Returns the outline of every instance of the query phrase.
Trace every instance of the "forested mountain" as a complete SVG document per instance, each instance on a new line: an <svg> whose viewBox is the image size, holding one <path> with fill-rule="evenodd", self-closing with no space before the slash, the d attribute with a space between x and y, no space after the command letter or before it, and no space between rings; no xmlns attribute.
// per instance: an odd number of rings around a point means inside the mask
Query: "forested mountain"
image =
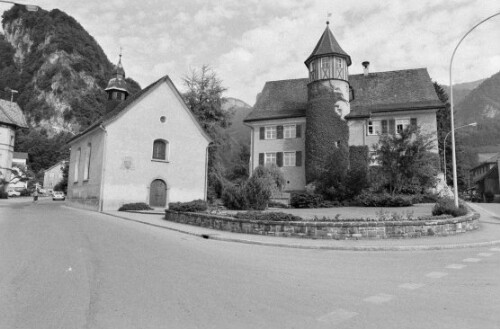
<svg viewBox="0 0 500 329"><path fill-rule="evenodd" d="M483 152L500 152L500 71L489 78L484 80L464 97L462 101L455 103L456 123L456 127L474 122L478 123L478 127L460 129L457 133L457 141L461 143L464 147L465 152L475 154ZM471 163L472 166L478 163Z"/></svg>
<svg viewBox="0 0 500 329"><path fill-rule="evenodd" d="M32 168L35 172L48 167L67 155L67 151L63 148L65 141L74 134L84 129L103 115L106 109L106 96L104 89L113 73L114 67L96 42L75 19L57 9L46 11L41 9L36 12L28 12L21 6L16 5L2 14L2 25L4 33L0 39L0 96L9 99L12 95L4 90L8 88L18 91L14 98L23 110L31 128L17 132L16 151L29 153ZM140 90L140 86L132 79L126 78L131 94Z"/></svg>

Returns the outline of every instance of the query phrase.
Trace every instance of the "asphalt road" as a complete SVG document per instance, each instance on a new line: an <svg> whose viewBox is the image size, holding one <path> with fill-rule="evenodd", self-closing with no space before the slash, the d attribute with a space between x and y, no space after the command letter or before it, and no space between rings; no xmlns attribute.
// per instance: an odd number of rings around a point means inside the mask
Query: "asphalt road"
<svg viewBox="0 0 500 329"><path fill-rule="evenodd" d="M64 203L44 199L37 205L26 202L0 204L0 328L122 328L411 328L500 329L500 247L476 248L435 251L412 251L378 252L306 250L250 245L204 239L95 213L63 207Z"/></svg>

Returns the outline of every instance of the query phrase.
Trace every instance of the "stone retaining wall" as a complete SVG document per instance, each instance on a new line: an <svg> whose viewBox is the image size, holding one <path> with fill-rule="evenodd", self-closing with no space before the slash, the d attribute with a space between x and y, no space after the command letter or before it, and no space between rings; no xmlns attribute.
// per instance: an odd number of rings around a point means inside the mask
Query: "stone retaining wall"
<svg viewBox="0 0 500 329"><path fill-rule="evenodd" d="M270 222L239 219L200 213L185 213L166 210L165 219L174 222L204 227L219 230L240 233L287 237L297 237L317 239L374 239L397 238L416 238L424 236L445 236L457 234L477 229L479 225L479 214L473 213L460 217L444 219L437 219L406 221L377 221L325 222L306 221L302 222Z"/></svg>

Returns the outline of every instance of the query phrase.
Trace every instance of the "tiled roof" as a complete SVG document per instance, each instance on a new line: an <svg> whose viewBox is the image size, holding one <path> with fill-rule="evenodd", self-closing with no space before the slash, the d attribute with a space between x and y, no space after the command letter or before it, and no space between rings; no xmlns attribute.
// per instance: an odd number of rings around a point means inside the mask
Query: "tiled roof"
<svg viewBox="0 0 500 329"><path fill-rule="evenodd" d="M336 40L328 25L325 30L313 51L310 55L305 62L307 66L312 59L317 57L321 57L325 55L334 54L340 55L342 57L346 58L348 67L351 63L351 59L349 55L341 48L339 44Z"/></svg>
<svg viewBox="0 0 500 329"><path fill-rule="evenodd" d="M0 98L0 123L11 125L23 128L27 128L28 126L25 118L23 113L21 109L17 103L4 100Z"/></svg>
<svg viewBox="0 0 500 329"><path fill-rule="evenodd" d="M22 152L14 152L13 155L13 159L28 159L28 153Z"/></svg>
<svg viewBox="0 0 500 329"><path fill-rule="evenodd" d="M120 90L125 92L128 94L127 84L125 80L117 77L118 78L114 78L110 79L106 88L105 91L112 90Z"/></svg>
<svg viewBox="0 0 500 329"><path fill-rule="evenodd" d="M434 109L445 106L438 98L426 69L412 69L406 70L370 73L367 77L363 74L349 75L349 82L354 92L354 99L350 104L351 111L347 118L365 117L373 113L407 110ZM254 110L249 114L245 120L247 122L262 120L279 117L285 117L290 113L297 115L305 116L305 110L307 106L307 85L310 79L295 79L291 80L271 81L266 83L254 106Z"/></svg>

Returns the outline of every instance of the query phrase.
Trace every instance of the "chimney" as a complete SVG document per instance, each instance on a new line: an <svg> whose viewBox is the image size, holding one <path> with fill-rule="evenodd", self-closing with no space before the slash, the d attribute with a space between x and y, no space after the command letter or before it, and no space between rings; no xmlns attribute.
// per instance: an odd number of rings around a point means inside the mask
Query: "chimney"
<svg viewBox="0 0 500 329"><path fill-rule="evenodd" d="M366 61L362 62L362 64L364 68L364 76L368 76L369 74L369 67L370 63L369 61Z"/></svg>

